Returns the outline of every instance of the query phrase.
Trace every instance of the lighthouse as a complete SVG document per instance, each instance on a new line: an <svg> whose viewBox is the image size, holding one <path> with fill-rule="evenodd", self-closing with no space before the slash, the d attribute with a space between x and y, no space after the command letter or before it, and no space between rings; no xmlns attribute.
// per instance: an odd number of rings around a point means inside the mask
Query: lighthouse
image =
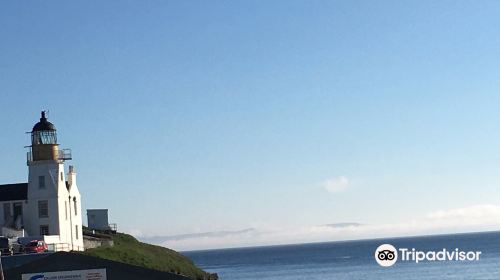
<svg viewBox="0 0 500 280"><path fill-rule="evenodd" d="M45 111L42 110L40 120L33 127L30 133L31 141L27 155L27 163L29 174L27 183L0 185L0 201L3 205L0 209L0 224L3 232L11 232L22 231L25 236L33 237L33 239L43 239L48 245L52 244L55 251L83 250L81 196L77 186L75 168L69 165L66 172L65 163L72 159L71 150L67 149L61 149L58 142L57 130L54 124L48 121Z"/></svg>
<svg viewBox="0 0 500 280"><path fill-rule="evenodd" d="M59 149L56 126L47 120L46 113L42 110L40 121L35 124L31 132L31 144L27 159L29 172L27 197L28 201L27 213L29 217L34 217L25 222L25 230L32 235L39 235L54 236L58 236L60 247L67 247L71 250L83 249L81 198L76 182L76 174L73 166L68 166L68 173L65 172L65 162L72 159L70 149Z"/></svg>

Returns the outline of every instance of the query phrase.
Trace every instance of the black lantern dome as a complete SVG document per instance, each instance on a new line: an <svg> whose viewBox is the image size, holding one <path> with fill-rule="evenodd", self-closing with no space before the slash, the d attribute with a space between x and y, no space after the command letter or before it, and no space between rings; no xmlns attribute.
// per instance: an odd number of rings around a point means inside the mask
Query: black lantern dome
<svg viewBox="0 0 500 280"><path fill-rule="evenodd" d="M42 111L40 121L34 125L33 129L31 133L32 137L32 145L50 144L52 145L57 144L57 135L55 126L50 122L47 119L45 115L45 111Z"/></svg>
<svg viewBox="0 0 500 280"><path fill-rule="evenodd" d="M39 122L35 124L32 130L33 132L38 131L56 131L56 129L54 125L51 122L47 121L47 119L45 115L45 111L42 111L41 113L41 117Z"/></svg>

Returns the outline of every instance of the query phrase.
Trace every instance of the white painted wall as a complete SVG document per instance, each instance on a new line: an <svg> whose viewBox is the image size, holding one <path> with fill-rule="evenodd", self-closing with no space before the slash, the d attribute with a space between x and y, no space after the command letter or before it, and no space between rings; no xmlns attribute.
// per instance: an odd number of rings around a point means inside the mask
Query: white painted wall
<svg viewBox="0 0 500 280"><path fill-rule="evenodd" d="M72 173L64 174L64 163L53 160L31 162L29 166L28 197L28 202L24 216L24 223L27 234L33 236L40 236L40 225L49 225L49 235L55 235L59 236L59 242L69 244L68 248L72 248L75 250L83 250L82 224L81 201L81 196L76 185L76 173ZM48 217L44 218L39 217L38 201L48 201ZM40 189L39 184L39 176L44 176L45 180L45 188ZM69 189L66 186L66 176L68 177ZM77 206L75 214L75 198Z"/></svg>
<svg viewBox="0 0 500 280"><path fill-rule="evenodd" d="M72 213L71 214L70 228L71 228L70 232L72 236L72 240L73 246L76 246L75 250L83 250L84 245L83 244L83 232L82 228L83 224L83 215L81 206L82 204L81 197L76 181L76 172L71 172L71 169L68 174L69 194L71 197L71 207L68 207L72 210L68 212ZM77 212L75 214L75 207ZM76 201L76 208L75 206L75 200Z"/></svg>
<svg viewBox="0 0 500 280"><path fill-rule="evenodd" d="M59 177L60 172L64 172L64 165L56 161L51 160L41 161L31 162L29 166L28 193L28 202L25 213L25 228L28 234L32 236L36 236L40 235L40 225L49 225L49 235L60 235L59 221L58 217L59 213L58 207L59 203L59 194L64 194L64 190L62 190L65 184ZM48 217L44 218L39 218L38 205L39 201L48 201ZM44 175L45 181L45 188L41 189L39 187L39 177Z"/></svg>
<svg viewBox="0 0 500 280"><path fill-rule="evenodd" d="M20 237L24 237L25 236L25 232L24 229L17 230L15 229L4 227L1 228L0 236L4 236L10 238Z"/></svg>

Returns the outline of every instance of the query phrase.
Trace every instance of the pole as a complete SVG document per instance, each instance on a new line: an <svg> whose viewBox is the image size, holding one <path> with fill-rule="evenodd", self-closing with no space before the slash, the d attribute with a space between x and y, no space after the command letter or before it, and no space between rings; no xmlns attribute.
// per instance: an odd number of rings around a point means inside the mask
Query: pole
<svg viewBox="0 0 500 280"><path fill-rule="evenodd" d="M72 217L71 206L72 208L71 201L71 196L67 197L69 198L69 208L70 224L70 233L71 247L70 251L73 251L73 233L72 229L73 229L72 221ZM0 280L4 280L2 279L0 279Z"/></svg>
<svg viewBox="0 0 500 280"><path fill-rule="evenodd" d="M2 268L1 255L1 251L0 254L0 280L4 280L3 267Z"/></svg>

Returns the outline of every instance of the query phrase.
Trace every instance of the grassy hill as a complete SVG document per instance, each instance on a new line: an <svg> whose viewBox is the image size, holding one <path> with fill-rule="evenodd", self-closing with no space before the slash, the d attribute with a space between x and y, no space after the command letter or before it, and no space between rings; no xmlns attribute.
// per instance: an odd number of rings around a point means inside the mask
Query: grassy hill
<svg viewBox="0 0 500 280"><path fill-rule="evenodd" d="M140 242L132 236L121 233L110 235L114 243L114 247L102 247L86 250L83 254L129 264L157 270L170 272L187 276L193 279L217 279L215 275L207 273L195 266L193 262L188 258L173 250L162 247Z"/></svg>

